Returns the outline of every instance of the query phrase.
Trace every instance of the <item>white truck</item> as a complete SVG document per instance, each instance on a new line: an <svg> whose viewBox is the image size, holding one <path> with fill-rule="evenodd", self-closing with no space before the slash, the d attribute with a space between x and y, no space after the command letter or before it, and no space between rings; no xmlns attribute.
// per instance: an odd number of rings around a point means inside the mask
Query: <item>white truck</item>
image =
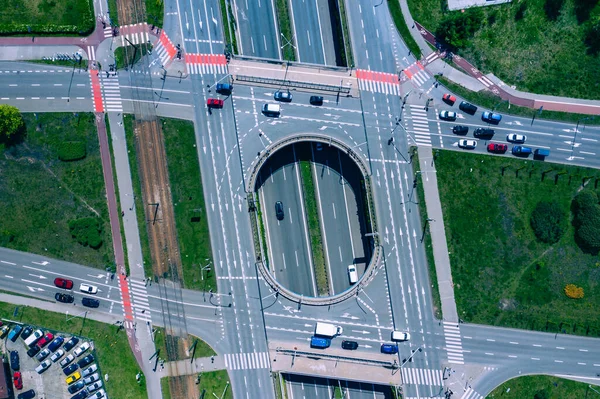
<svg viewBox="0 0 600 399"><path fill-rule="evenodd" d="M315 329L315 336L326 337L332 338L343 333L343 330L341 326L336 326L332 324L320 322L317 322Z"/></svg>

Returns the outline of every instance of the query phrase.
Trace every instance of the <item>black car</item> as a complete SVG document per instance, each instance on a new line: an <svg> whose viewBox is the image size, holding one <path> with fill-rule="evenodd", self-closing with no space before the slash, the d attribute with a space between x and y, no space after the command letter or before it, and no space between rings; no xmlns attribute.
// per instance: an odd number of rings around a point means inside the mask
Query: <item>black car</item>
<svg viewBox="0 0 600 399"><path fill-rule="evenodd" d="M22 332L21 334L21 338L22 340L26 340L32 333L33 332L33 328L30 326L26 326Z"/></svg>
<svg viewBox="0 0 600 399"><path fill-rule="evenodd" d="M17 396L17 399L31 399L35 397L35 391L32 389L29 390L21 393Z"/></svg>
<svg viewBox="0 0 600 399"><path fill-rule="evenodd" d="M344 342L343 340L341 346L343 349L352 350L356 350L358 347L359 346L357 342L344 340Z"/></svg>
<svg viewBox="0 0 600 399"><path fill-rule="evenodd" d="M493 137L495 132L494 131L493 129L485 128L477 128L474 132L474 137L479 138L491 138Z"/></svg>
<svg viewBox="0 0 600 399"><path fill-rule="evenodd" d="M75 395L70 398L73 399L83 399L87 398L88 394L87 390L82 390Z"/></svg>
<svg viewBox="0 0 600 399"><path fill-rule="evenodd" d="M88 307L94 308L98 308L99 306L99 301L95 299L86 297L85 296L82 300L82 305Z"/></svg>
<svg viewBox="0 0 600 399"><path fill-rule="evenodd" d="M286 92L277 91L274 95L274 99L277 101L284 102L291 102L292 100L292 96L291 92L288 91Z"/></svg>
<svg viewBox="0 0 600 399"><path fill-rule="evenodd" d="M11 368L15 371L19 371L20 369L20 364L19 353L16 351L11 351L10 354L10 364Z"/></svg>
<svg viewBox="0 0 600 399"><path fill-rule="evenodd" d="M309 101L311 105L319 106L323 105L323 97L321 96L311 96Z"/></svg>
<svg viewBox="0 0 600 399"><path fill-rule="evenodd" d="M284 219L284 214L283 205L281 201L277 201L275 205L276 216L279 221L280 219L280 221Z"/></svg>
<svg viewBox="0 0 600 399"><path fill-rule="evenodd" d="M477 106L476 106L465 101L462 101L459 105L459 109L471 115L474 115L477 110Z"/></svg>
<svg viewBox="0 0 600 399"><path fill-rule="evenodd" d="M67 343L65 343L63 347L65 351L66 352L70 351L72 348L76 346L79 341L80 340L76 337L72 337Z"/></svg>
<svg viewBox="0 0 600 399"><path fill-rule="evenodd" d="M69 375L75 372L79 367L77 364L72 364L64 368L63 369L63 373L68 376Z"/></svg>
<svg viewBox="0 0 600 399"><path fill-rule="evenodd" d="M72 394L77 392L82 389L85 385L84 381L82 380L80 380L75 383L69 386L68 389L69 393L71 393Z"/></svg>
<svg viewBox="0 0 600 399"><path fill-rule="evenodd" d="M81 369L82 368L85 367L91 363L95 360L93 355L91 354L88 355L78 361L77 363Z"/></svg>
<svg viewBox="0 0 600 399"><path fill-rule="evenodd" d="M73 295L60 293L56 293L55 295L55 299L59 302L68 303L73 303L74 301L74 297Z"/></svg>
<svg viewBox="0 0 600 399"><path fill-rule="evenodd" d="M33 357L40 352L41 348L37 345L35 345L27 351L27 355L30 357Z"/></svg>
<svg viewBox="0 0 600 399"><path fill-rule="evenodd" d="M452 128L453 133L459 135L466 135L468 132L468 126L457 125Z"/></svg>

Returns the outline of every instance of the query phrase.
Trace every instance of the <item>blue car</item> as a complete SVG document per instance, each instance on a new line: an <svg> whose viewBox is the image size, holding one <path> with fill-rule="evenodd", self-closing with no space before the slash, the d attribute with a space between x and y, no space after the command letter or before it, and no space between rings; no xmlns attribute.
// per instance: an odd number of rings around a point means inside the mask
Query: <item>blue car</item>
<svg viewBox="0 0 600 399"><path fill-rule="evenodd" d="M9 339L13 342L15 342L19 335L23 329L24 328L20 325L16 325L11 331L8 336L8 340Z"/></svg>
<svg viewBox="0 0 600 399"><path fill-rule="evenodd" d="M318 337L313 336L311 339L311 348L314 348L325 349L331 346L331 339Z"/></svg>
<svg viewBox="0 0 600 399"><path fill-rule="evenodd" d="M501 121L502 117L500 114L495 113L487 111L486 111L482 113L482 120L489 123L497 124Z"/></svg>
<svg viewBox="0 0 600 399"><path fill-rule="evenodd" d="M51 352L55 352L63 343L64 342L64 338L62 336L58 336L49 344L48 348Z"/></svg>
<svg viewBox="0 0 600 399"><path fill-rule="evenodd" d="M389 344L382 344L381 347L381 353L391 354L395 354L398 353L398 347L397 345Z"/></svg>

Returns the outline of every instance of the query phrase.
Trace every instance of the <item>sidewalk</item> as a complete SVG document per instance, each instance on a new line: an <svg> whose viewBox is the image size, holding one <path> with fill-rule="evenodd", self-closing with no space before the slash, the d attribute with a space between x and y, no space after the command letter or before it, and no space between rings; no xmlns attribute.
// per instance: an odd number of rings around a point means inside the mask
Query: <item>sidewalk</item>
<svg viewBox="0 0 600 399"><path fill-rule="evenodd" d="M197 358L192 361L190 359L161 363L160 361L157 365L157 369L156 374L159 378L188 375L227 369L226 368L223 356L215 356L213 357L207 357ZM153 358L152 367L155 364Z"/></svg>

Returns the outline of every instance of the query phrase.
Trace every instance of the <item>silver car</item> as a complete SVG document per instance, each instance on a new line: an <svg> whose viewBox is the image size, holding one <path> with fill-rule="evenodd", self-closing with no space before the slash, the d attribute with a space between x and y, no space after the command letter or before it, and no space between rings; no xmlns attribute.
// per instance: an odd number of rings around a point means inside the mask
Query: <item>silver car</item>
<svg viewBox="0 0 600 399"><path fill-rule="evenodd" d="M102 388L102 382L100 381L96 381L98 382L95 382L91 385L90 385L86 388L89 394L90 393L91 393L101 388Z"/></svg>
<svg viewBox="0 0 600 399"><path fill-rule="evenodd" d="M49 358L54 362L58 361L65 353L63 349L59 349Z"/></svg>
<svg viewBox="0 0 600 399"><path fill-rule="evenodd" d="M82 371L82 377L87 377L96 372L98 368L96 364L92 364L91 366Z"/></svg>
<svg viewBox="0 0 600 399"><path fill-rule="evenodd" d="M36 355L36 359L41 362L42 361L49 355L50 355L51 351L49 349L45 349Z"/></svg>
<svg viewBox="0 0 600 399"><path fill-rule="evenodd" d="M83 380L86 385L89 385L97 381L99 381L100 378L98 373L94 373L88 377L84 378L84 380ZM96 387L95 389L97 389ZM100 383L101 385L101 382Z"/></svg>

